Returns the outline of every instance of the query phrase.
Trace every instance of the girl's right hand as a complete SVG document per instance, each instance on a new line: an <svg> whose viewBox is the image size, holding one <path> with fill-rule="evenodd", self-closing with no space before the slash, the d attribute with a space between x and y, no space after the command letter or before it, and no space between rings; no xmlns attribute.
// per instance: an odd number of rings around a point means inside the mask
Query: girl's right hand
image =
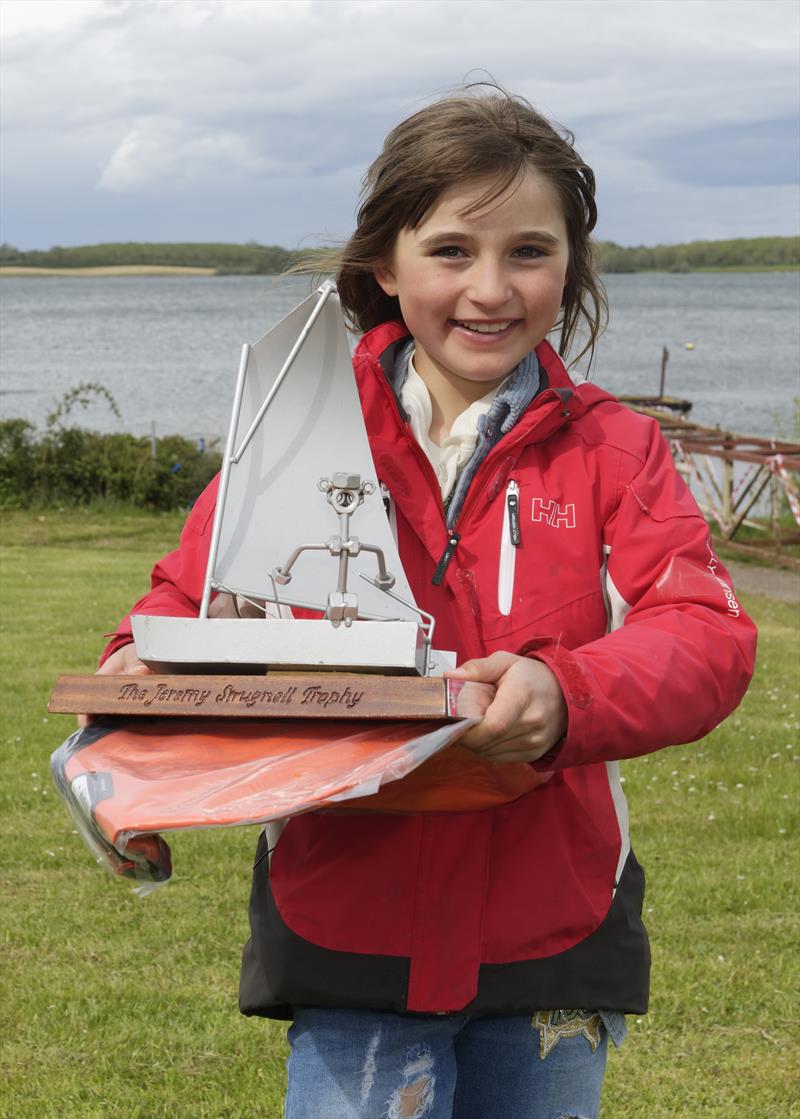
<svg viewBox="0 0 800 1119"><path fill-rule="evenodd" d="M150 669L137 657L134 643L129 643L112 653L98 670L96 674L126 675L128 674L135 675L150 674ZM77 718L78 727L84 728L94 717L90 715L80 714Z"/></svg>

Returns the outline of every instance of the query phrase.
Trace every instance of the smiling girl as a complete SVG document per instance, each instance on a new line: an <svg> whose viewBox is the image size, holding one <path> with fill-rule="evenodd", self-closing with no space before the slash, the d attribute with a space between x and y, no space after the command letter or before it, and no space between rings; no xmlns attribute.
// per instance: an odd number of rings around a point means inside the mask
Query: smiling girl
<svg viewBox="0 0 800 1119"><path fill-rule="evenodd" d="M540 343L558 317L567 274L569 254L565 221L554 189L540 173L529 167L494 200L486 204L497 184L493 178L448 187L417 228L399 230L393 248L374 269L374 277L387 295L398 299L403 319L415 341L414 368L430 393L433 410L432 436L437 444L449 435L453 422L465 408L499 386L522 359Z"/></svg>
<svg viewBox="0 0 800 1119"><path fill-rule="evenodd" d="M593 350L605 308L592 268L590 234L595 222L594 177L566 137L521 100L492 87L440 100L395 127L369 171L356 231L342 253L336 281L343 307L362 337L353 360L377 475L385 489L403 563L418 604L437 618L437 640L460 655L455 676L496 684L496 699L462 743L498 766L519 762L551 777L492 809L417 814L311 813L289 820L270 856L262 835L256 857L240 999L243 1013L292 1019L286 1119L549 1119L597 1116L608 1039L622 1041L625 1015L647 1008L649 951L642 923L643 874L630 845L618 760L703 737L739 703L753 668L754 632L711 548L707 526L674 466L657 424L633 413L594 385L572 383L564 364L582 327ZM138 613L196 613L201 594L214 486L198 499L177 551L160 562ZM105 672L138 669L127 618L106 653Z"/></svg>

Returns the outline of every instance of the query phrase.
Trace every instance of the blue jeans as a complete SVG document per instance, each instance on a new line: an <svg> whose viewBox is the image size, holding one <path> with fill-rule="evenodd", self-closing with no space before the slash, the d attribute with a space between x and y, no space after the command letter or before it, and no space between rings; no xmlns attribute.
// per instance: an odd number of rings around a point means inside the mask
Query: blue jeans
<svg viewBox="0 0 800 1119"><path fill-rule="evenodd" d="M464 1015L405 1015L377 1011L295 1008L295 1020L289 1031L288 1088L284 1119L568 1119L593 1119L597 1117L607 1049L607 1032L599 1015L557 1012L474 1018Z"/></svg>

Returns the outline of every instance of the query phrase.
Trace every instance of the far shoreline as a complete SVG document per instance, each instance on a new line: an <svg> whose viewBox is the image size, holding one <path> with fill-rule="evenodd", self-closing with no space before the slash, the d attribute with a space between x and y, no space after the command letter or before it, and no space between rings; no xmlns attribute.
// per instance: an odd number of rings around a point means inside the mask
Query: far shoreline
<svg viewBox="0 0 800 1119"><path fill-rule="evenodd" d="M211 267L145 264L130 265L84 266L61 268L26 266L0 266L0 278L99 278L181 276L223 277L242 276L280 277L285 274L279 272L271 273L241 272ZM641 269L634 271L601 271L601 276L624 275L628 276L654 274L681 276L700 274L800 272L800 265L732 265L725 267L708 266L684 269Z"/></svg>
<svg viewBox="0 0 800 1119"><path fill-rule="evenodd" d="M33 278L48 277L104 277L183 275L215 276L219 274L217 268L168 265L151 265L118 265L65 268L10 266L0 266L0 276Z"/></svg>

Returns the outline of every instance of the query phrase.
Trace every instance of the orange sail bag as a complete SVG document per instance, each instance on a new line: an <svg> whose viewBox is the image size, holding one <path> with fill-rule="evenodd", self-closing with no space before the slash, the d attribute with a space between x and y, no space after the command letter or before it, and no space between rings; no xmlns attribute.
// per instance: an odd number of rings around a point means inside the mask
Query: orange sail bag
<svg viewBox="0 0 800 1119"><path fill-rule="evenodd" d="M263 823L313 810L414 813L481 810L516 799L551 777L523 764L494 766L454 743L475 722L359 722L343 720L271 720L139 719L96 721L69 737L52 756L53 777L85 841L99 861L104 861L114 872L150 885L168 880L172 870L169 848L159 833L173 830Z"/></svg>

